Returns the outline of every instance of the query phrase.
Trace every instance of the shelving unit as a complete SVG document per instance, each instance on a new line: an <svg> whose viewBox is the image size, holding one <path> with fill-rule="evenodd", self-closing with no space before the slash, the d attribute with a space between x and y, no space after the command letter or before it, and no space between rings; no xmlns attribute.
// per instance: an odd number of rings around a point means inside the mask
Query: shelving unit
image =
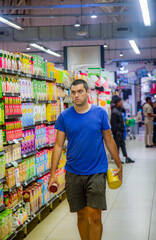
<svg viewBox="0 0 156 240"><path fill-rule="evenodd" d="M41 215L40 215L43 210L49 205L51 210L52 208L52 203L58 198L62 199L62 195L64 194L65 190L64 190L59 193L53 197L46 203L32 216L14 231L7 239L7 240L11 240L15 238L18 232L24 229L24 235L28 234L27 233L27 225L36 217L38 217L39 222L40 221ZM28 74L24 73L20 71L15 71L3 69L0 69L0 74L6 75L12 75L18 78L19 77L29 78L28 80L29 82L29 79L50 82L55 83L57 84L55 85L64 89L69 89L68 87L63 84L56 83L56 81L56 79L36 75ZM55 147L54 146L54 142L53 144L46 144L28 153L24 154L18 159L9 163L5 164L6 169L16 166L13 164L21 164L27 160L23 161L25 159L35 155L38 153L43 152L42 150ZM24 103L45 104L53 104L57 103L57 100L37 100L31 95L22 95L25 96L32 96L32 97L32 98L22 98L21 102ZM21 182L23 189L27 189L28 185L29 186L47 174L50 173L50 169L49 169L39 174L25 181ZM22 129L23 131L32 129L39 125L45 124L46 126L54 125L56 121L49 121L49 122L46 120L42 121L38 121L36 122L32 125L23 127ZM24 140L24 137L20 138L19 138L11 140L12 141L3 142L3 145L9 147L8 145L16 144ZM5 119L7 123L9 120L16 121L17 118L21 118L23 114L20 114L16 115L5 115ZM5 92L4 94L3 92L3 97L20 97L20 93ZM20 202L12 209L14 213L23 206L24 206L24 202ZM6 189L3 190L10 193L17 188L17 186L13 186L13 187ZM7 179L5 176L4 178L0 179L0 183L5 183ZM5 205L0 206L0 212L5 210ZM5 151L1 151L0 156L3 156L5 153ZM45 98L41 97L39 98L42 99L47 99ZM62 148L66 150L66 147ZM3 100L4 99L0 99L2 102ZM54 99L56 99L56 97L54 97ZM43 119L45 118L41 118L39 119ZM50 119L54 119L56 118L52 118ZM30 176L30 172L28 175Z"/></svg>

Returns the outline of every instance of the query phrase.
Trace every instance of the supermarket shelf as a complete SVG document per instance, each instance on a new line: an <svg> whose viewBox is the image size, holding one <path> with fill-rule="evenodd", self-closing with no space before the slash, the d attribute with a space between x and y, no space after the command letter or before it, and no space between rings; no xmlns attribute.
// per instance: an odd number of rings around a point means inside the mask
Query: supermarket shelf
<svg viewBox="0 0 156 240"><path fill-rule="evenodd" d="M55 84L59 87L61 87L68 90L69 89L71 89L64 84L60 83L57 83Z"/></svg>
<svg viewBox="0 0 156 240"><path fill-rule="evenodd" d="M19 114L15 115L7 115L6 114L5 119L9 119L18 118L22 117L22 114Z"/></svg>
<svg viewBox="0 0 156 240"><path fill-rule="evenodd" d="M29 217L30 218L26 220L23 224L18 227L17 228L6 240L10 240L14 239L19 231L20 231L26 226L33 220L37 217L37 215L41 213L44 209L50 205L50 203L54 202L57 198L61 197L61 194L62 196L65 192L65 190L62 190L62 191L49 200L48 202L39 209L37 210L33 216Z"/></svg>
<svg viewBox="0 0 156 240"><path fill-rule="evenodd" d="M16 185L10 188L4 189L4 192L11 192L18 187Z"/></svg>
<svg viewBox="0 0 156 240"><path fill-rule="evenodd" d="M50 169L47 170L40 174L36 176L35 176L32 178L23 182L22 185L24 187L25 187L29 185L38 179L42 177L50 172Z"/></svg>
<svg viewBox="0 0 156 240"><path fill-rule="evenodd" d="M16 236L17 235L16 232L14 232L5 240L13 240Z"/></svg>
<svg viewBox="0 0 156 240"><path fill-rule="evenodd" d="M0 213L4 211L5 209L5 205L1 205L3 206L0 206Z"/></svg>
<svg viewBox="0 0 156 240"><path fill-rule="evenodd" d="M7 97L19 97L20 95L20 93L14 93L10 92L6 92L2 94L4 95L2 96Z"/></svg>
<svg viewBox="0 0 156 240"><path fill-rule="evenodd" d="M35 99L33 98L23 98L22 101L22 103L35 102Z"/></svg>
<svg viewBox="0 0 156 240"><path fill-rule="evenodd" d="M18 203L14 208L12 208L13 213L14 213L20 208L26 204L23 202Z"/></svg>
<svg viewBox="0 0 156 240"><path fill-rule="evenodd" d="M15 144L23 140L25 138L21 137L23 138L14 139L6 142L3 142L3 145L6 145Z"/></svg>
<svg viewBox="0 0 156 240"><path fill-rule="evenodd" d="M50 145L45 144L44 145L36 148L37 150L41 150L48 147Z"/></svg>
<svg viewBox="0 0 156 240"><path fill-rule="evenodd" d="M54 125L56 122L56 120L54 121L47 122L47 125Z"/></svg>
<svg viewBox="0 0 156 240"><path fill-rule="evenodd" d="M0 69L0 73L3 74L7 74L16 75L24 77L27 77L35 79L47 81L56 82L56 79L52 78L46 77L35 75L24 73L20 71L16 71L4 69L2 69L4 68Z"/></svg>
<svg viewBox="0 0 156 240"><path fill-rule="evenodd" d="M0 179L0 183L2 183L6 182L6 177L4 177Z"/></svg>
<svg viewBox="0 0 156 240"><path fill-rule="evenodd" d="M16 160L12 162L8 163L5 165L6 169L14 166L13 162L14 163L15 161L18 165L19 164L23 161L22 157L21 159Z"/></svg>
<svg viewBox="0 0 156 240"><path fill-rule="evenodd" d="M2 151L0 151L0 156L2 156L7 152L4 150Z"/></svg>
<svg viewBox="0 0 156 240"><path fill-rule="evenodd" d="M28 157L31 156L35 155L38 151L36 150L31 152L30 152L23 155L22 156L23 159Z"/></svg>
<svg viewBox="0 0 156 240"><path fill-rule="evenodd" d="M46 120L42 120L44 121L38 121L34 124L36 125L47 124L48 121Z"/></svg>
<svg viewBox="0 0 156 240"><path fill-rule="evenodd" d="M21 129L25 130L29 130L32 129L36 127L36 125L29 125L31 126L26 126Z"/></svg>

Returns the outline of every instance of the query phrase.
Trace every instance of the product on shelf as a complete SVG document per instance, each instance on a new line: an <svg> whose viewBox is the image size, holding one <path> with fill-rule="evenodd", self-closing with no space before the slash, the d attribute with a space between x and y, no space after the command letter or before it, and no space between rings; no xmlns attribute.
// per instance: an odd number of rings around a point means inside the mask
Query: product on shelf
<svg viewBox="0 0 156 240"><path fill-rule="evenodd" d="M35 131L35 136L36 136L35 140L35 144L36 148L41 147L45 145L46 145L46 125L42 124L44 125L40 125L36 126Z"/></svg>
<svg viewBox="0 0 156 240"><path fill-rule="evenodd" d="M9 167L11 168L6 169L6 178L7 176L6 184L7 188L11 188L11 187L15 186L15 168L13 167Z"/></svg>
<svg viewBox="0 0 156 240"><path fill-rule="evenodd" d="M37 180L37 182L42 184L42 198L43 204L47 203L54 195L54 194L49 192L48 189L48 184L50 176L50 174L47 174L41 178Z"/></svg>
<svg viewBox="0 0 156 240"><path fill-rule="evenodd" d="M34 104L33 106L33 110L34 122L41 121L47 120L46 119L46 104Z"/></svg>
<svg viewBox="0 0 156 240"><path fill-rule="evenodd" d="M62 87L57 87L57 94L59 97L60 99L60 97L63 98L65 97L65 92L64 92Z"/></svg>
<svg viewBox="0 0 156 240"><path fill-rule="evenodd" d="M49 101L53 100L57 100L57 90L56 83L48 82L46 84L47 100L51 100Z"/></svg>
<svg viewBox="0 0 156 240"><path fill-rule="evenodd" d="M4 149L6 153L5 152L5 157L6 161L5 162L6 164L11 162L14 161L15 161L21 158L21 143L16 143L18 144L9 145L4 147Z"/></svg>
<svg viewBox="0 0 156 240"><path fill-rule="evenodd" d="M60 168L62 169L58 169L56 172L56 174L58 181L58 189L57 193L62 192L60 191L64 190L65 186L65 169L64 168Z"/></svg>
<svg viewBox="0 0 156 240"><path fill-rule="evenodd" d="M15 115L22 114L22 109L21 98L19 97L3 97L4 104L5 110L5 115Z"/></svg>
<svg viewBox="0 0 156 240"><path fill-rule="evenodd" d="M0 240L3 240L7 238L12 232L12 211L11 209L7 209L1 213L0 214Z"/></svg>
<svg viewBox="0 0 156 240"><path fill-rule="evenodd" d="M3 132L0 128L0 151L4 150L3 149Z"/></svg>
<svg viewBox="0 0 156 240"><path fill-rule="evenodd" d="M22 136L22 122L20 121L16 121L12 122L7 122L4 124L3 135L3 140L4 142L9 141L15 139L21 138Z"/></svg>
<svg viewBox="0 0 156 240"><path fill-rule="evenodd" d="M43 150L36 154L35 167L36 165L36 175L37 175L41 174L47 170L49 170L49 163L48 154L48 150Z"/></svg>
<svg viewBox="0 0 156 240"><path fill-rule="evenodd" d="M4 103L2 101L0 104L0 125L3 125L4 123Z"/></svg>
<svg viewBox="0 0 156 240"><path fill-rule="evenodd" d="M4 156L0 156L0 179L5 177L5 156L3 155Z"/></svg>
<svg viewBox="0 0 156 240"><path fill-rule="evenodd" d="M4 205L3 204L3 184L0 184L0 206Z"/></svg>
<svg viewBox="0 0 156 240"><path fill-rule="evenodd" d="M44 81L33 80L33 87L34 97L37 101L42 100L47 100L46 84L46 82Z"/></svg>
<svg viewBox="0 0 156 240"><path fill-rule="evenodd" d="M23 103L22 106L22 115L21 119L22 121L22 125L23 127L32 125L34 124L33 109L33 103Z"/></svg>
<svg viewBox="0 0 156 240"><path fill-rule="evenodd" d="M54 125L50 126L49 125L46 129L46 141L48 145L54 144L56 141L56 128L55 130Z"/></svg>
<svg viewBox="0 0 156 240"><path fill-rule="evenodd" d="M2 92L5 93L19 93L19 81L20 80L16 79L16 77L8 75L1 75L0 78L0 85L2 85Z"/></svg>
<svg viewBox="0 0 156 240"><path fill-rule="evenodd" d="M33 129L24 131L23 130L23 134L24 140L22 140L21 145L21 154L23 155L30 152L34 151L36 149L35 144L35 131L36 130Z"/></svg>
<svg viewBox="0 0 156 240"><path fill-rule="evenodd" d="M42 185L39 183L34 183L34 184L29 187L29 188L25 190L23 194L23 198L25 203L25 208L27 212L28 216L32 216L43 204L42 197Z"/></svg>
<svg viewBox="0 0 156 240"><path fill-rule="evenodd" d="M22 207L19 209L14 213L13 212L12 221L12 230L14 231L20 226L28 219L28 215L26 209Z"/></svg>
<svg viewBox="0 0 156 240"><path fill-rule="evenodd" d="M35 155L33 156L31 156L27 158L24 160L26 165L26 180L28 180L35 176L36 174L35 158Z"/></svg>
<svg viewBox="0 0 156 240"><path fill-rule="evenodd" d="M51 122L49 121L55 121L57 119L57 115L58 105L57 103L49 103L51 104L47 104L46 107L46 117L47 121Z"/></svg>
<svg viewBox="0 0 156 240"><path fill-rule="evenodd" d="M10 192L5 192L4 195L4 202L7 208L10 209L15 207L15 206L23 201L23 187L21 186L19 187L14 189Z"/></svg>
<svg viewBox="0 0 156 240"><path fill-rule="evenodd" d="M33 84L31 80L32 79L26 78L22 78L22 76L19 80L20 91L20 95L22 99L27 98L33 98Z"/></svg>

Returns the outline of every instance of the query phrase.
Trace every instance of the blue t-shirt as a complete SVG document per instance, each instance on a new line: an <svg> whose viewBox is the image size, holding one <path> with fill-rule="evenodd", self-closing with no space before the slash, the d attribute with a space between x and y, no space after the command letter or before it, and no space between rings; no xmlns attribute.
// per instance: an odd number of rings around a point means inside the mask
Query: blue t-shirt
<svg viewBox="0 0 156 240"><path fill-rule="evenodd" d="M102 130L106 130L110 129L109 120L106 111L102 108L95 105L91 105L90 111L81 114L77 113L73 106L67 109L60 114L55 124L55 128L66 133L67 141L68 139L67 156L67 160L65 168L66 170L75 174L82 175L90 175L100 173L107 172L108 166L107 158L104 146L102 134Z"/></svg>

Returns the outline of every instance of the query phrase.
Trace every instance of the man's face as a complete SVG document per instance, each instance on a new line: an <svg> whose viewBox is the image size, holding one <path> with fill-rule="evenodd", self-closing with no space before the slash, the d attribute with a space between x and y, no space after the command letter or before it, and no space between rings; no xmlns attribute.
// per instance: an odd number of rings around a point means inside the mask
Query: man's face
<svg viewBox="0 0 156 240"><path fill-rule="evenodd" d="M73 101L75 105L79 106L83 106L88 100L89 91L86 92L86 89L85 89L83 84L78 84L80 85L75 85L74 87L74 84L71 88L71 95L72 101Z"/></svg>
<svg viewBox="0 0 156 240"><path fill-rule="evenodd" d="M151 106L152 104L152 100L150 99L149 98L148 102Z"/></svg>
<svg viewBox="0 0 156 240"><path fill-rule="evenodd" d="M117 107L123 108L123 101L121 100L117 103Z"/></svg>

